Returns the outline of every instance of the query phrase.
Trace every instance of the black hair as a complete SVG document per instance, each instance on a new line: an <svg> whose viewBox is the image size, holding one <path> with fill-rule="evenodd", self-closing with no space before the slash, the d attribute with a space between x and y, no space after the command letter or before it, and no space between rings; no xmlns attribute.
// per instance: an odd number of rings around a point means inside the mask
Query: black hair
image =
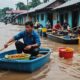
<svg viewBox="0 0 80 80"><path fill-rule="evenodd" d="M30 25L32 28L33 26L33 22L31 21L29 21L25 23L25 26Z"/></svg>

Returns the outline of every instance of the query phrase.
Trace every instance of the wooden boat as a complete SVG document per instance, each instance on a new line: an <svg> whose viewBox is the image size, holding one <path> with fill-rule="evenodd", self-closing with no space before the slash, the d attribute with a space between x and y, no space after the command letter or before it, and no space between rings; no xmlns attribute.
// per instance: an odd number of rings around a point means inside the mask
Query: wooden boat
<svg viewBox="0 0 80 80"><path fill-rule="evenodd" d="M50 57L51 51L50 49L41 48L39 51L40 54L44 54L43 55L42 57L35 58L37 59L29 60L13 60L4 58L4 57L7 53L8 55L17 53L17 51L15 50L11 50L6 52L0 53L0 69L4 69L9 70L19 71L32 72L39 69L40 68L49 61Z"/></svg>
<svg viewBox="0 0 80 80"><path fill-rule="evenodd" d="M52 40L58 42L66 44L78 44L78 38L71 38L67 36L59 36L51 34L48 34L47 32L47 37Z"/></svg>

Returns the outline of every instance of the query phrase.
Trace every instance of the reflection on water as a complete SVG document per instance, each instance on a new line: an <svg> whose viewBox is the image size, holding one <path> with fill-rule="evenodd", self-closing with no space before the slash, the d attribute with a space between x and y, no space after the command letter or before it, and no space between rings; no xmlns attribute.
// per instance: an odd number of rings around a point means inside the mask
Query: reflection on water
<svg viewBox="0 0 80 80"><path fill-rule="evenodd" d="M5 71L0 71L0 80L6 80L4 79L9 80L17 80L15 79L22 80L39 80L46 77L48 75L46 75L49 71L49 63L48 63L45 65L39 70L32 73L19 72Z"/></svg>
<svg viewBox="0 0 80 80"><path fill-rule="evenodd" d="M54 42L48 39L44 40L41 41L46 45L42 45L45 47L49 47L54 51L59 51L57 50L61 47L72 47L73 48L75 52L79 52L80 50L80 44L77 44L73 45L75 44L69 45L71 44L65 44Z"/></svg>
<svg viewBox="0 0 80 80"><path fill-rule="evenodd" d="M42 47L51 48L52 50L51 59L50 57L50 62L49 62L40 69L32 73L17 72L7 71L0 70L0 80L6 80L4 79L9 80L79 80L79 79L72 76L68 74L68 71L66 74L66 69L71 66L72 66L73 62L73 60L66 60L68 61L61 59L59 59L58 56L58 48L61 47L72 47L74 49L75 53L79 52L80 50L80 46L78 45L71 45L63 44L51 41L45 38L44 40L43 38L41 39ZM10 38L19 32L23 30L24 30L24 26L13 25L9 24L5 25L4 23L0 23L0 48L2 48L2 45ZM14 49L15 48L14 45L12 45L7 49L6 50Z"/></svg>

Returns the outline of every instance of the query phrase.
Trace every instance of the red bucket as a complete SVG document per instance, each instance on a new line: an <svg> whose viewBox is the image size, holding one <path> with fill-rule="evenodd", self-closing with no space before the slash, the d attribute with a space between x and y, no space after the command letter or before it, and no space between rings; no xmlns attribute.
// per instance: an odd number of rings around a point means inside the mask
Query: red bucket
<svg viewBox="0 0 80 80"><path fill-rule="evenodd" d="M65 48L59 48L59 57L62 58L63 58L66 51L65 52Z"/></svg>
<svg viewBox="0 0 80 80"><path fill-rule="evenodd" d="M67 49L64 55L64 59L68 59L73 58L73 52L74 52L72 48L69 48L72 50L68 51Z"/></svg>

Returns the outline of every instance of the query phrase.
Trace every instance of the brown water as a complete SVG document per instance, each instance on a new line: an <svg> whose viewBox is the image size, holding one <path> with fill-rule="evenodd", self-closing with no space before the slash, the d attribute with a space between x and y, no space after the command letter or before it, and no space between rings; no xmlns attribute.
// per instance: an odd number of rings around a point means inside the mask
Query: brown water
<svg viewBox="0 0 80 80"><path fill-rule="evenodd" d="M42 47L51 48L52 50L51 59L50 57L50 62L49 62L40 69L32 73L15 72L11 71L6 71L0 70L0 80L80 80L80 77L76 77L76 76L70 74L66 71L68 67L70 67L74 64L73 61L74 60L67 60L59 59L58 57L58 53L57 55L58 51L58 48L61 47L72 47L74 49L75 53L79 53L80 51L79 52L80 46L78 45L69 45L57 43L47 39L42 38L41 41L42 43ZM1 49L3 45L7 40L20 31L24 29L23 26L13 25L10 24L6 25L4 23L0 23L0 47ZM10 49L15 49L14 43L13 45L9 46L10 47L3 51L12 50Z"/></svg>

